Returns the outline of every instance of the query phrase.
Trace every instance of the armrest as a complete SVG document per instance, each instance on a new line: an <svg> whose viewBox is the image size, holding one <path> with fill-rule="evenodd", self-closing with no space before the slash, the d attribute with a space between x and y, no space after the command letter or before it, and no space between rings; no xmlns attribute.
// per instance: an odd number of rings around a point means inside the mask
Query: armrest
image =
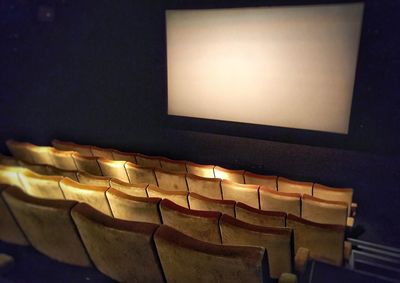
<svg viewBox="0 0 400 283"><path fill-rule="evenodd" d="M356 220L352 217L349 217L348 216L346 225L348 228L352 228L354 225L354 221Z"/></svg>
<svg viewBox="0 0 400 283"><path fill-rule="evenodd" d="M358 204L356 203L352 203L351 206L350 212L350 216L353 217L356 215L356 211L358 207Z"/></svg>
<svg viewBox="0 0 400 283"><path fill-rule="evenodd" d="M352 251L352 246L351 242L347 241L344 241L344 249L343 253L345 261L348 261L351 255Z"/></svg>
<svg viewBox="0 0 400 283"><path fill-rule="evenodd" d="M310 253L309 249L308 249L301 247L297 250L295 257L295 271L301 274L305 272L307 267L307 263L309 259L309 255Z"/></svg>
<svg viewBox="0 0 400 283"><path fill-rule="evenodd" d="M278 283L297 283L297 276L295 274L291 273L282 273L280 277L279 278Z"/></svg>

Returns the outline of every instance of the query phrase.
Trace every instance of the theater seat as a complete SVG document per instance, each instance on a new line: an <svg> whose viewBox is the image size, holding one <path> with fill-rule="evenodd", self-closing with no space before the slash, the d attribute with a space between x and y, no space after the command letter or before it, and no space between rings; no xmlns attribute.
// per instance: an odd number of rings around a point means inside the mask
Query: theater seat
<svg viewBox="0 0 400 283"><path fill-rule="evenodd" d="M153 240L154 231L159 227L155 224L127 221L112 218L99 212L86 204L78 204L72 211L72 215L86 248L96 268L106 275L119 282L164 282L162 271Z"/></svg>
<svg viewBox="0 0 400 283"><path fill-rule="evenodd" d="M72 142L62 141L55 139L51 141L52 146L60 150L70 151L74 151L84 156L92 156L92 153L91 148L89 145L85 145L77 144Z"/></svg>
<svg viewBox="0 0 400 283"><path fill-rule="evenodd" d="M112 188L110 188L106 193L107 198L109 202L114 217L125 220L145 222L160 224L161 222L161 217L159 212L158 205L162 198L148 197L137 197L129 195Z"/></svg>
<svg viewBox="0 0 400 283"><path fill-rule="evenodd" d="M216 245L197 240L165 225L161 225L157 230L154 236L154 239L165 276L167 282L184 283L192 282L201 283L208 283L213 282L224 283L241 282L252 283L269 282L268 263L267 256L264 248L256 247Z"/></svg>
<svg viewBox="0 0 400 283"><path fill-rule="evenodd" d="M54 166L54 163L51 152L54 148L47 146L39 146L31 144L27 148L31 156L32 161L33 159L33 164Z"/></svg>
<svg viewBox="0 0 400 283"><path fill-rule="evenodd" d="M165 190L153 185L148 185L146 189L149 197L155 197L163 199L167 199L175 203L176 204L186 208L189 208L188 199L188 193L183 191L171 191Z"/></svg>
<svg viewBox="0 0 400 283"><path fill-rule="evenodd" d="M267 211L254 208L240 202L237 202L235 208L236 219L255 225L269 227L285 227L286 219L286 213L277 211Z"/></svg>
<svg viewBox="0 0 400 283"><path fill-rule="evenodd" d="M189 197L189 201L190 209L198 210L211 211L216 211L235 217L235 206L236 202L231 200L211 199L195 193L190 192Z"/></svg>
<svg viewBox="0 0 400 283"><path fill-rule="evenodd" d="M187 172L193 175L194 175L206 178L214 178L214 165L204 165L191 162L186 162L186 164Z"/></svg>
<svg viewBox="0 0 400 283"><path fill-rule="evenodd" d="M34 164L34 162L33 158L31 154L31 150L30 149L33 145L29 143L25 142L21 142L13 140L6 140L6 145L10 153L16 158L21 161L28 162L26 163Z"/></svg>
<svg viewBox="0 0 400 283"><path fill-rule="evenodd" d="M134 184L145 183L150 184L157 185L157 182L156 177L154 173L154 168L140 166L130 162L126 162L125 165L126 170L129 180L130 183Z"/></svg>
<svg viewBox="0 0 400 283"><path fill-rule="evenodd" d="M31 172L26 172L19 175L21 181L23 185L23 189L25 193L32 196L40 198L49 199L64 199L64 196L60 188L59 183L64 177L58 176L51 176L39 175L35 173Z"/></svg>
<svg viewBox="0 0 400 283"><path fill-rule="evenodd" d="M73 200L87 203L93 207L106 214L112 216L111 210L110 208L105 194L109 187L95 186L81 184L65 177L60 183L60 186L64 194L66 200Z"/></svg>
<svg viewBox="0 0 400 283"><path fill-rule="evenodd" d="M101 170L97 161L98 157L88 156L84 156L78 153L75 153L71 156L73 157L78 170L79 171L99 176L103 176Z"/></svg>
<svg viewBox="0 0 400 283"><path fill-rule="evenodd" d="M226 180L222 180L221 184L223 199L226 200L234 200L237 202L242 202L246 204L255 208L259 208L259 201L258 192L259 186L257 185L241 184L233 182Z"/></svg>
<svg viewBox="0 0 400 283"><path fill-rule="evenodd" d="M163 157L164 158L160 158L161 168L167 171L174 172L182 173L186 173L187 172L186 167L186 161L180 160L174 160Z"/></svg>
<svg viewBox="0 0 400 283"><path fill-rule="evenodd" d="M136 156L135 154L137 164L144 167L161 168L161 166L160 159L163 157L157 156L149 156L142 154L137 153Z"/></svg>
<svg viewBox="0 0 400 283"><path fill-rule="evenodd" d="M113 160L113 149L109 148L100 148L102 147L91 146L90 148L93 156L110 160Z"/></svg>
<svg viewBox="0 0 400 283"><path fill-rule="evenodd" d="M244 179L246 184L253 184L267 187L272 189L277 190L277 176L263 175L261 175L249 172L246 171L244 174Z"/></svg>
<svg viewBox="0 0 400 283"><path fill-rule="evenodd" d="M222 199L221 184L220 186L221 180L222 179L214 178L207 178L198 176L191 174L187 174L186 177L186 181L190 192L196 193L209 198L216 199Z"/></svg>
<svg viewBox="0 0 400 283"><path fill-rule="evenodd" d="M74 223L71 217L71 209L78 203L74 201L41 199L29 196L13 186L2 192L3 196L24 233L29 241L35 249L53 259L69 264L81 266L90 266L91 264L83 245L79 237Z"/></svg>
<svg viewBox="0 0 400 283"><path fill-rule="evenodd" d="M132 184L124 182L114 178L113 177L110 181L110 186L115 189L119 191L132 196L143 197L148 197L146 189L148 185L149 184Z"/></svg>
<svg viewBox="0 0 400 283"><path fill-rule="evenodd" d="M223 180L228 180L237 183L243 184L244 182L244 175L245 171L243 170L233 170L224 168L217 166L215 166L214 169L214 174L215 178L219 178Z"/></svg>
<svg viewBox="0 0 400 283"><path fill-rule="evenodd" d="M351 188L335 188L326 186L316 183L315 183L313 187L313 196L318 198L332 201L336 201L345 202L348 206L348 216L352 216L351 214L353 206L354 207L356 207L356 204L353 204L353 189Z"/></svg>
<svg viewBox="0 0 400 283"><path fill-rule="evenodd" d="M75 181L78 181L78 175L77 177L78 171L72 171L55 168L56 167L47 166L47 175L58 176L67 177Z"/></svg>
<svg viewBox="0 0 400 283"><path fill-rule="evenodd" d="M279 192L290 193L298 193L302 195L305 194L312 195L313 182L303 182L291 180L283 177L278 177L277 186L278 186L278 190Z"/></svg>
<svg viewBox="0 0 400 283"><path fill-rule="evenodd" d="M221 213L208 211L190 210L176 204L169 200L165 199L160 202L160 209L163 223L172 227L190 236L203 241L214 243L221 243L220 233L218 223Z"/></svg>
<svg viewBox="0 0 400 283"><path fill-rule="evenodd" d="M0 153L0 165L9 166L19 166L18 160L16 158L12 156L4 155Z"/></svg>
<svg viewBox="0 0 400 283"><path fill-rule="evenodd" d="M259 190L260 206L261 210L274 211L279 211L287 213L290 213L295 215L300 216L301 210L301 195L297 193L284 193L275 191L261 186Z"/></svg>
<svg viewBox="0 0 400 283"><path fill-rule="evenodd" d="M124 164L125 166L126 161L120 161L110 160L102 158L98 158L97 160L99 165L101 169L102 174L105 176L115 178L125 182L129 182L129 178L128 177L125 168Z"/></svg>
<svg viewBox="0 0 400 283"><path fill-rule="evenodd" d="M67 151L59 150L55 148L54 148L49 152L52 157L54 167L65 170L73 171L77 171L78 169L72 156L73 153L76 153L73 151Z"/></svg>
<svg viewBox="0 0 400 283"><path fill-rule="evenodd" d="M164 188L171 191L183 191L187 193L188 189L186 181L186 174L184 173L179 173L171 172L159 169L155 169L155 173L157 180L158 186L162 188Z"/></svg>
<svg viewBox="0 0 400 283"><path fill-rule="evenodd" d="M30 172L32 172L31 171L23 167L13 166L8 166L0 165L0 184L4 184L18 187L23 188L23 184L22 184L18 175L21 173Z"/></svg>
<svg viewBox="0 0 400 283"><path fill-rule="evenodd" d="M116 150L113 150L112 152L114 161L115 160L119 160L126 161L136 164L137 163L136 158L134 153L129 153Z"/></svg>
<svg viewBox="0 0 400 283"><path fill-rule="evenodd" d="M98 176L87 173L82 172L78 172L77 174L79 183L88 185L99 186L103 186L107 187L110 186L110 182L111 178L110 177Z"/></svg>

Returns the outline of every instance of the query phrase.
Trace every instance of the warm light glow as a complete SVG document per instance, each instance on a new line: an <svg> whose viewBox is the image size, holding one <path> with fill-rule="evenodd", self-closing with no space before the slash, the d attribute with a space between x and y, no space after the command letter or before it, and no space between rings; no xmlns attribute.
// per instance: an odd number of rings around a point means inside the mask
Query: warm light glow
<svg viewBox="0 0 400 283"><path fill-rule="evenodd" d="M363 3L347 4L296 6L286 7L226 9L210 10L170 10L166 12L167 28L168 93L168 114L173 115L231 121L342 133L348 133L348 131L363 10Z"/></svg>

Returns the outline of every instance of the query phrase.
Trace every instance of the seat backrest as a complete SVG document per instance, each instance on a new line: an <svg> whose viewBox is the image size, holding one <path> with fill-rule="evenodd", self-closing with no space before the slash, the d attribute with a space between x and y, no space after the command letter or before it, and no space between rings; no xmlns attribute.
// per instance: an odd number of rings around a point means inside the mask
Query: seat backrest
<svg viewBox="0 0 400 283"><path fill-rule="evenodd" d="M287 213L290 213L295 215L300 216L301 210L301 195L297 193L284 193L275 191L261 186L259 190L260 209L270 211L279 211Z"/></svg>
<svg viewBox="0 0 400 283"><path fill-rule="evenodd" d="M34 164L34 162L33 157L32 157L30 148L33 146L31 143L15 141L16 140L6 140L6 145L8 149L13 156L19 160L32 164Z"/></svg>
<svg viewBox="0 0 400 283"><path fill-rule="evenodd" d="M67 151L59 150L55 148L51 148L53 149L49 152L52 157L54 167L65 170L75 171L79 170L78 169L72 156L73 153L76 153L73 151Z"/></svg>
<svg viewBox="0 0 400 283"><path fill-rule="evenodd" d="M161 222L161 218L158 207L161 198L149 197L139 197L128 195L115 189L111 188L105 193L109 202L114 217L117 218L132 221L136 221L153 223L160 224Z"/></svg>
<svg viewBox="0 0 400 283"><path fill-rule="evenodd" d="M347 222L347 214L348 207L345 202L329 201L307 195L303 195L302 200L302 210L301 217L308 220L320 223L329 224L336 224L345 226Z"/></svg>
<svg viewBox="0 0 400 283"><path fill-rule="evenodd" d="M244 174L244 179L246 184L253 184L268 187L272 189L277 190L277 176L265 175L261 175L253 173L246 171Z"/></svg>
<svg viewBox="0 0 400 283"><path fill-rule="evenodd" d="M157 229L154 239L167 282L184 283L191 282L204 283L217 282L222 283L243 282L250 283L269 282L268 263L265 248L256 247L218 245L200 241L184 234L168 226L162 225Z"/></svg>
<svg viewBox="0 0 400 283"><path fill-rule="evenodd" d="M277 186L278 186L278 190L279 192L290 193L297 193L302 194L300 195L307 194L312 195L313 182L303 182L291 180L283 177L278 177Z"/></svg>
<svg viewBox="0 0 400 283"><path fill-rule="evenodd" d="M84 156L78 153L75 153L71 155L73 157L78 170L87 173L99 176L103 176L99 165L97 161L98 157L88 156Z"/></svg>
<svg viewBox="0 0 400 283"><path fill-rule="evenodd" d="M313 187L313 196L322 199L333 201L338 201L345 202L348 206L348 215L350 215L352 202L353 198L353 189L351 188L335 188L326 186L316 183L315 183Z"/></svg>
<svg viewBox="0 0 400 283"><path fill-rule="evenodd" d="M19 175L22 183L24 192L32 196L40 198L49 199L65 199L63 194L58 183L64 178L60 176L51 176L41 175L31 172L26 172Z"/></svg>
<svg viewBox="0 0 400 283"><path fill-rule="evenodd" d="M286 221L286 213L277 211L267 211L254 208L240 202L237 202L235 208L236 219L255 225L267 227L285 227Z"/></svg>
<svg viewBox="0 0 400 283"><path fill-rule="evenodd" d="M78 144L72 142L62 141L55 139L51 142L54 147L60 150L73 151L74 151L84 156L92 156L91 146Z"/></svg>
<svg viewBox="0 0 400 283"><path fill-rule="evenodd" d="M178 205L169 200L165 199L160 202L160 209L163 223L172 227L190 236L200 240L215 243L221 243L221 238L218 223L221 213L212 211L208 211L190 210Z"/></svg>
<svg viewBox="0 0 400 283"><path fill-rule="evenodd" d="M78 172L77 174L79 182L79 183L88 185L101 186L110 186L110 182L111 178L110 177L98 176L83 172Z"/></svg>
<svg viewBox="0 0 400 283"><path fill-rule="evenodd" d="M214 169L214 174L215 178L219 178L223 180L228 180L237 183L243 184L244 182L244 170L233 170L224 168L217 166L215 166Z"/></svg>
<svg viewBox="0 0 400 283"><path fill-rule="evenodd" d="M113 150L112 152L114 161L115 160L121 160L130 162L135 164L137 163L136 158L134 153L122 152L123 151Z"/></svg>
<svg viewBox="0 0 400 283"><path fill-rule="evenodd" d="M125 165L126 170L129 180L130 183L134 184L145 183L150 184L157 185L157 181L156 177L154 173L154 168L148 167L144 167L130 162L126 162Z"/></svg>
<svg viewBox="0 0 400 283"><path fill-rule="evenodd" d="M73 200L87 203L93 207L106 214L113 216L107 200L105 194L109 187L93 186L89 185L81 184L72 180L68 178L64 178L64 179L60 181L60 186L64 194L66 200Z"/></svg>
<svg viewBox="0 0 400 283"><path fill-rule="evenodd" d="M187 172L186 165L186 161L180 160L174 160L170 159L163 157L165 158L160 158L161 168L168 171L172 172L185 173Z"/></svg>
<svg viewBox="0 0 400 283"><path fill-rule="evenodd" d="M47 171L49 175L58 176L68 177L69 178L75 181L78 181L78 175L77 177L78 171L74 171L59 169L55 167L47 166Z"/></svg>
<svg viewBox="0 0 400 283"><path fill-rule="evenodd" d="M190 192L189 197L189 203L190 209L208 211L216 211L235 217L235 206L236 202L231 200L211 199L195 193Z"/></svg>
<svg viewBox="0 0 400 283"><path fill-rule="evenodd" d="M129 179L126 172L125 165L126 161L118 161L101 158L98 158L98 163L101 169L103 175L106 176L118 179L125 182L129 182Z"/></svg>
<svg viewBox="0 0 400 283"><path fill-rule="evenodd" d="M91 266L90 262L83 245L79 237L70 213L72 208L78 202L63 200L51 200L32 197L13 187L11 187L2 192L3 197L7 203L21 228L32 246L42 253L52 258L65 263L82 266Z"/></svg>
<svg viewBox="0 0 400 283"><path fill-rule="evenodd" d="M55 166L54 165L54 163L51 152L54 148L47 146L41 146L33 145L34 144L30 145L28 150L29 150L32 157L33 161L34 164Z"/></svg>
<svg viewBox="0 0 400 283"><path fill-rule="evenodd" d="M4 184L18 187L23 188L23 184L20 180L19 175L20 173L31 172L33 172L23 167L15 166L10 166L0 165L0 184Z"/></svg>
<svg viewBox="0 0 400 283"><path fill-rule="evenodd" d="M72 211L72 215L86 248L95 266L103 273L115 280L122 282L164 282L162 271L153 240L153 235L158 225L149 223L137 222L114 219L97 211L86 204L77 204Z"/></svg>
<svg viewBox="0 0 400 283"><path fill-rule="evenodd" d="M260 246L266 248L268 255L269 269L271 278L278 279L282 273L290 273L292 270L292 253L291 236L292 232L291 229L283 227L268 227L253 225L236 219L227 215L223 215L220 221L220 225L223 244L232 245L237 245Z"/></svg>
<svg viewBox="0 0 400 283"><path fill-rule="evenodd" d="M190 192L196 193L209 198L216 199L221 199L222 201L221 183L221 179L215 178L207 178L198 176L191 174L187 174L186 177L186 181Z"/></svg>
<svg viewBox="0 0 400 283"><path fill-rule="evenodd" d="M188 192L180 191L173 191L165 190L156 186L152 185L148 185L146 189L147 191L147 195L150 197L155 197L163 199L167 199L175 203L176 204L186 208L189 208L188 199Z"/></svg>
<svg viewBox="0 0 400 283"><path fill-rule="evenodd" d="M241 202L246 204L255 208L259 208L259 201L258 192L259 186L257 185L241 184L233 182L226 180L222 180L221 184L223 199L226 200L234 200L237 202Z"/></svg>
<svg viewBox="0 0 400 283"><path fill-rule="evenodd" d="M160 169L155 169L155 173L157 180L158 186L162 188L164 188L171 191L183 191L187 193L188 189L186 181L186 174L184 173L180 173L172 172Z"/></svg>
<svg viewBox="0 0 400 283"><path fill-rule="evenodd" d="M191 162L186 162L186 164L187 172L193 175L194 175L206 178L214 178L214 165L204 165Z"/></svg>
<svg viewBox="0 0 400 283"><path fill-rule="evenodd" d="M343 260L344 238L345 226L328 224L321 224L307 220L301 218L291 214L289 214L287 218L287 227L292 228L294 232L294 247L296 252L301 247L309 249L311 258L313 259L340 266L342 264Z"/></svg>
<svg viewBox="0 0 400 283"><path fill-rule="evenodd" d="M91 150L93 156L110 160L113 160L113 149L109 148L103 148L94 146L90 146Z"/></svg>
<svg viewBox="0 0 400 283"><path fill-rule="evenodd" d="M135 155L137 164L144 167L161 168L161 166L160 159L163 157L157 156L150 156L138 153Z"/></svg>
<svg viewBox="0 0 400 283"><path fill-rule="evenodd" d="M113 177L110 181L110 187L111 187L119 191L132 196L143 197L148 197L146 189L148 185L149 184L132 184L124 182L114 178Z"/></svg>

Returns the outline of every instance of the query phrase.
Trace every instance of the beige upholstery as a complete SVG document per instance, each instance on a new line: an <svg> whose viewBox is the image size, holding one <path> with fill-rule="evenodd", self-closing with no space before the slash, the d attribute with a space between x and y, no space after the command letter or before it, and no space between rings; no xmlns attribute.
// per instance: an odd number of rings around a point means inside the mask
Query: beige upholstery
<svg viewBox="0 0 400 283"><path fill-rule="evenodd" d="M242 202L246 204L255 208L259 208L259 201L258 192L259 186L257 185L242 184L236 183L226 180L222 180L221 184L223 199L226 200L234 200L238 202Z"/></svg>
<svg viewBox="0 0 400 283"><path fill-rule="evenodd" d="M345 202L348 206L348 216L350 216L352 205L353 193L353 189L351 188L335 188L326 186L316 183L315 182L313 189L313 196L322 199L333 201L338 201Z"/></svg>
<svg viewBox="0 0 400 283"><path fill-rule="evenodd" d="M19 160L32 164L34 164L34 162L33 158L31 154L31 150L30 149L33 145L29 143L25 142L21 142L13 140L7 140L6 143L8 149L13 156Z"/></svg>
<svg viewBox="0 0 400 283"><path fill-rule="evenodd" d="M244 182L244 170L232 170L224 168L217 166L215 166L214 169L214 174L215 178L219 178L223 180L228 180L237 183L243 184Z"/></svg>
<svg viewBox="0 0 400 283"><path fill-rule="evenodd" d="M276 186L277 180L277 176L263 175L261 175L249 172L246 171L244 174L244 179L246 184L253 184L267 187L272 189L277 190L277 184Z"/></svg>
<svg viewBox="0 0 400 283"><path fill-rule="evenodd" d="M4 155L0 153L0 165L9 166L19 166L18 160L15 157Z"/></svg>
<svg viewBox="0 0 400 283"><path fill-rule="evenodd" d="M118 179L125 182L129 182L129 178L128 177L125 168L124 164L125 166L126 161L120 161L110 160L102 158L98 158L98 163L101 169L103 175L106 176Z"/></svg>
<svg viewBox="0 0 400 283"><path fill-rule="evenodd" d="M261 210L274 211L279 211L289 213L300 216L301 210L301 195L296 193L284 193L275 191L261 186L259 190L260 206Z"/></svg>
<svg viewBox="0 0 400 283"><path fill-rule="evenodd" d="M162 198L144 197L137 197L129 195L112 188L110 188L106 193L113 215L116 218L133 221L147 222L152 223L161 224L161 218L158 209L158 205Z"/></svg>
<svg viewBox="0 0 400 283"><path fill-rule="evenodd" d="M71 156L73 156L75 163L77 167L78 171L80 171L95 175L101 176L102 174L101 170L97 161L98 157L88 156L84 156L78 153L75 153Z"/></svg>
<svg viewBox="0 0 400 283"><path fill-rule="evenodd" d="M194 282L199 283L209 283L213 282L224 283L240 282L253 283L268 282L267 258L265 248L257 247L229 246L212 244L197 240L185 235L174 229L163 225L155 232L154 239L167 282L182 283Z"/></svg>
<svg viewBox="0 0 400 283"><path fill-rule="evenodd" d="M168 171L172 172L185 173L187 172L186 167L186 161L178 160L173 160L166 158L160 158L161 168Z"/></svg>
<svg viewBox="0 0 400 283"><path fill-rule="evenodd" d="M142 154L137 154L135 155L137 164L144 167L161 168L161 166L160 159L163 157L155 156L149 156Z"/></svg>
<svg viewBox="0 0 400 283"><path fill-rule="evenodd" d="M45 165L49 165L54 166L54 163L51 152L53 149L52 147L44 146L31 145L28 147L28 151L29 149L34 164Z"/></svg>
<svg viewBox="0 0 400 283"><path fill-rule="evenodd" d="M60 150L73 151L74 151L84 156L92 156L92 154L91 147L88 145L82 145L71 142L61 141L56 139L51 142L54 147Z"/></svg>
<svg viewBox="0 0 400 283"><path fill-rule="evenodd" d="M254 225L269 227L285 227L286 221L286 213L277 211L267 211L254 208L242 203L238 202L235 207L235 214L237 219Z"/></svg>
<svg viewBox="0 0 400 283"><path fill-rule="evenodd" d="M70 214L71 208L77 204L75 201L57 200L48 200L36 198L24 194L21 190L13 188L9 188L3 191L3 196L24 233L32 246L42 253L56 260L66 263L82 266L91 266L90 262L76 229Z"/></svg>
<svg viewBox="0 0 400 283"><path fill-rule="evenodd" d="M302 194L300 195L307 194L312 195L313 182L304 182L296 181L281 177L278 177L277 186L278 184L278 190L279 192L290 193L297 193Z"/></svg>
<svg viewBox="0 0 400 283"><path fill-rule="evenodd" d="M18 174L27 172L31 172L31 171L27 169L22 167L12 166L8 166L0 165L0 184L3 184L15 186L22 188L23 188L23 184L22 184L18 175Z"/></svg>
<svg viewBox="0 0 400 283"><path fill-rule="evenodd" d="M154 173L154 169L149 167L143 167L130 162L126 162L125 165L126 170L129 180L129 182L135 184L142 183L146 183L150 184L157 185L157 181Z"/></svg>
<svg viewBox="0 0 400 283"><path fill-rule="evenodd" d="M60 176L67 177L75 181L78 181L78 175L77 177L78 172L76 171L72 171L55 168L56 167L47 166L47 171L49 175L56 176Z"/></svg>
<svg viewBox="0 0 400 283"><path fill-rule="evenodd" d="M287 227L294 229L294 246L296 251L301 247L308 249L310 252L310 258L339 266L343 263L344 237L345 226L326 224L321 224L306 220L293 215L289 214L287 218Z"/></svg>
<svg viewBox="0 0 400 283"><path fill-rule="evenodd" d="M107 199L105 194L108 188L109 187L94 186L82 184L71 180L67 178L65 178L60 182L60 186L64 194L65 199L88 203L88 204L102 212L108 215L112 215Z"/></svg>
<svg viewBox="0 0 400 283"><path fill-rule="evenodd" d="M314 197L307 195L303 195L302 200L302 218L312 221L320 223L330 224L347 225L347 211L348 207L345 202L329 201L324 200Z"/></svg>
<svg viewBox="0 0 400 283"><path fill-rule="evenodd" d="M55 148L54 148L49 152L52 157L54 167L65 170L73 171L77 171L78 169L72 156L73 152L75 151L67 151L59 150Z"/></svg>
<svg viewBox="0 0 400 283"><path fill-rule="evenodd" d="M94 146L90 146L91 150L93 156L102 158L106 159L113 160L113 149L109 148L102 148Z"/></svg>
<svg viewBox="0 0 400 283"><path fill-rule="evenodd" d="M165 189L173 191L183 191L187 192L188 190L186 180L186 174L184 173L176 173L163 170L159 169L155 169L155 173L157 180L158 186Z"/></svg>
<svg viewBox="0 0 400 283"><path fill-rule="evenodd" d="M212 178L207 178L198 176L191 174L187 174L186 177L186 181L190 192L193 192L209 198L218 199L222 199L221 184L220 186L221 180L222 179Z"/></svg>
<svg viewBox="0 0 400 283"><path fill-rule="evenodd" d="M214 165L204 165L191 162L186 162L186 164L187 172L194 175L206 178L214 178Z"/></svg>
<svg viewBox="0 0 400 283"><path fill-rule="evenodd" d="M10 186L1 184L0 185L0 240L6 242L19 245L29 245L29 244L11 212L10 211L8 206L4 200L2 196L2 192ZM17 186L13 188L18 189Z"/></svg>
<svg viewBox="0 0 400 283"><path fill-rule="evenodd" d="M160 209L163 223L172 227L190 236L203 241L214 243L221 243L220 233L218 223L221 213L208 211L190 210L176 204L171 201L165 199L160 202Z"/></svg>
<svg viewBox="0 0 400 283"><path fill-rule="evenodd" d="M291 229L283 227L275 228L252 225L234 218L227 215L223 215L220 221L220 225L223 244L232 245L237 245L260 246L266 248L268 255L269 269L271 278L278 279L283 272L292 272L291 260L292 262L291 239Z"/></svg>
<svg viewBox="0 0 400 283"><path fill-rule="evenodd" d="M110 177L98 176L87 173L82 172L78 172L77 174L79 182L82 184L98 186L106 186L106 187L110 186L110 182L111 178Z"/></svg>
<svg viewBox="0 0 400 283"><path fill-rule="evenodd" d="M132 196L143 197L148 197L146 189L148 185L149 184L132 184L124 182L114 178L113 177L110 181L110 187L111 187L119 191Z"/></svg>
<svg viewBox="0 0 400 283"><path fill-rule="evenodd" d="M202 196L198 194L190 192L189 197L189 201L190 209L198 210L211 211L216 211L235 217L235 206L236 202L231 200L227 200L213 199Z"/></svg>
<svg viewBox="0 0 400 283"><path fill-rule="evenodd" d="M163 199L167 199L175 203L176 204L186 208L189 208L188 199L188 193L183 191L173 191L165 190L156 186L152 185L148 185L146 189L149 197L155 197Z"/></svg>
<svg viewBox="0 0 400 283"><path fill-rule="evenodd" d="M58 176L51 176L39 175L31 172L27 172L19 175L20 179L23 184L24 192L32 196L40 198L51 199L64 199L64 196L60 188L59 183L64 177Z"/></svg>
<svg viewBox="0 0 400 283"><path fill-rule="evenodd" d="M129 153L116 150L113 150L112 152L114 161L115 160L121 160L130 162L136 164L136 158L134 153Z"/></svg>
<svg viewBox="0 0 400 283"><path fill-rule="evenodd" d="M32 164L21 161L19 161L20 166L25 168L35 173L43 175L48 175L49 173L49 166L45 165Z"/></svg>
<svg viewBox="0 0 400 283"><path fill-rule="evenodd" d="M158 226L155 224L127 221L114 219L95 210L89 206L84 204L78 204L72 211L72 215L87 250L96 268L109 277L120 282L164 282L161 268L153 240L153 235Z"/></svg>

